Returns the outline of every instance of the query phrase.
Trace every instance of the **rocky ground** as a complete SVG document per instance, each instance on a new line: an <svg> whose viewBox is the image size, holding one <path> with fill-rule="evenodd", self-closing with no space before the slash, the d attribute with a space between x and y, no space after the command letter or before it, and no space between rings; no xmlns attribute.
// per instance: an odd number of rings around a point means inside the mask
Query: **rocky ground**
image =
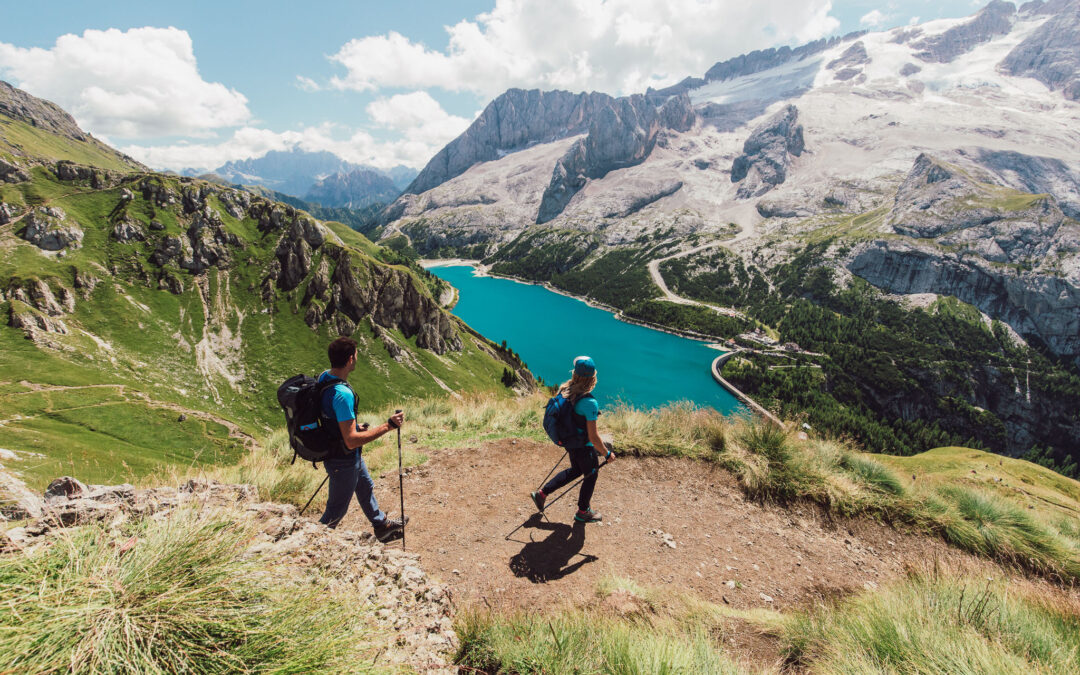
<svg viewBox="0 0 1080 675"><path fill-rule="evenodd" d="M0 532L0 554L11 555L49 545L66 530L99 521L116 528L131 517L167 518L174 509L195 504L204 509L220 509L234 512L236 520L255 519L259 533L251 542L246 554L274 563L275 571L302 581L309 574L335 585L348 586L374 605L374 620L386 642L378 656L379 664L404 665L423 672L453 672L448 662L458 643L453 627L453 606L449 587L433 582L419 566L419 555L381 544L369 533L328 529L310 517L299 517L296 507L259 501L254 486L191 480L178 488L135 489L131 485L87 486L70 477L55 480L42 499L2 472L5 479L0 485L6 495L3 505L4 518L29 518L24 525Z"/></svg>

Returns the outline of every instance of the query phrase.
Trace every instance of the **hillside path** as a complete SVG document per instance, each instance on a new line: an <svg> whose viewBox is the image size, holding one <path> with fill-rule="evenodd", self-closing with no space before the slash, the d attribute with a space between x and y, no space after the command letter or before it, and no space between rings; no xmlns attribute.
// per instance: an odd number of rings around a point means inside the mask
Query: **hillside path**
<svg viewBox="0 0 1080 675"><path fill-rule="evenodd" d="M669 260L691 255L698 252L731 243L729 239L723 241L713 242L650 261L647 267L654 284L662 291L665 300L678 304L699 306L706 307L723 315L741 318L745 318L744 314L732 308L722 307L685 298L674 294L668 287L659 270L660 264Z"/></svg>
<svg viewBox="0 0 1080 675"><path fill-rule="evenodd" d="M546 520L537 515L528 495L561 455L557 447L523 440L503 440L465 449L423 449L431 458L405 477L408 550L419 552L426 572L452 587L458 602L480 602L503 609L547 605L561 601L579 602L594 597L597 581L608 574L627 577L644 586L692 591L702 597L742 608L783 608L874 586L902 574L906 563L965 556L935 539L903 533L867 520L828 521L808 506L785 509L748 502L730 474L712 465L683 459L621 457L601 471L592 506L604 515L603 525L573 525L577 490L549 507ZM384 510L397 514L399 501L397 476L392 472L377 481L376 494ZM355 502L341 527L366 531L368 524ZM671 535L675 548L664 544L663 532Z"/></svg>

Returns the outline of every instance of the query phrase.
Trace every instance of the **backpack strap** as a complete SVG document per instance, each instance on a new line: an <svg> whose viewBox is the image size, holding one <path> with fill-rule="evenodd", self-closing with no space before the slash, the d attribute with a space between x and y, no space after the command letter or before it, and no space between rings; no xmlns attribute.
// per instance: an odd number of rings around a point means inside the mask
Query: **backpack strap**
<svg viewBox="0 0 1080 675"><path fill-rule="evenodd" d="M353 406L354 422L357 416L359 407L359 399L355 391L347 381L332 375L328 374L326 378L318 383L316 392L320 405L320 415L328 424L332 424L339 444L338 449L343 455L351 452L345 443L336 419L326 413L325 398L326 393L338 385L343 385L353 394Z"/></svg>
<svg viewBox="0 0 1080 675"><path fill-rule="evenodd" d="M590 393L586 393L577 399L572 401L570 411L571 419L573 423L578 441L574 447L583 448L587 446L588 441L587 420L576 412L576 406L578 402L586 398L596 398Z"/></svg>

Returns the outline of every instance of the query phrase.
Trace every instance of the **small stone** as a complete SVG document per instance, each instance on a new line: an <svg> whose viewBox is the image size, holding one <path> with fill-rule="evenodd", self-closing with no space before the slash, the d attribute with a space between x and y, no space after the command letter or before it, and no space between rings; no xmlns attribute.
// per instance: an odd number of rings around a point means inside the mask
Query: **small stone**
<svg viewBox="0 0 1080 675"><path fill-rule="evenodd" d="M87 494L88 490L87 486L76 479L68 476L64 476L53 480L46 489L44 494L46 501L51 503L65 500L78 498Z"/></svg>
<svg viewBox="0 0 1080 675"><path fill-rule="evenodd" d="M774 602L773 598L763 593L759 593L759 598L766 603L772 603Z"/></svg>
<svg viewBox="0 0 1080 675"><path fill-rule="evenodd" d="M733 580L727 580L725 583L726 586L730 588L736 588L736 582Z"/></svg>
<svg viewBox="0 0 1080 675"><path fill-rule="evenodd" d="M177 422L182 422L186 421L187 417L186 414L180 414L177 419Z"/></svg>

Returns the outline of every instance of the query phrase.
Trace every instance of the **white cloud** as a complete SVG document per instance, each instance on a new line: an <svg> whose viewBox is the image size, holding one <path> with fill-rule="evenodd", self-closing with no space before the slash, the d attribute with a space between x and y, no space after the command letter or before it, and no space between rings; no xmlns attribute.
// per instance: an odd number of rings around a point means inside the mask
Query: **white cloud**
<svg viewBox="0 0 1080 675"><path fill-rule="evenodd" d="M436 151L466 129L472 120L448 114L434 98L424 91L420 91L379 99L369 104L365 109L375 125L402 133L406 140L424 143L435 148Z"/></svg>
<svg viewBox="0 0 1080 675"><path fill-rule="evenodd" d="M244 95L219 83L207 82L199 75L190 35L181 29L144 27L127 30L87 30L80 36L69 34L59 37L52 49L24 48L0 42L0 70L31 94L53 101L73 115L81 126L94 133L124 138L141 138L170 135L204 134L214 129L242 124L251 117Z"/></svg>
<svg viewBox="0 0 1080 675"><path fill-rule="evenodd" d="M296 86L300 89L307 92L316 92L321 90L321 86L314 80L310 78L300 75L296 75Z"/></svg>
<svg viewBox="0 0 1080 675"><path fill-rule="evenodd" d="M367 112L376 125L394 133L397 137L389 140L378 140L371 133L362 130L347 132L329 123L296 131L277 132L253 127L242 127L226 140L214 143L182 143L159 146L128 145L119 149L153 168L178 170L186 168L214 169L228 161L259 157L272 150L289 150L295 148L310 151L329 151L348 161L383 168L390 168L400 164L420 168L441 148L465 129L472 120L448 114L427 92L415 92L376 100L367 106Z"/></svg>
<svg viewBox="0 0 1080 675"><path fill-rule="evenodd" d="M759 0L750 4L717 0L497 0L492 11L447 27L450 42L444 51L432 49L395 32L351 40L330 58L346 68L346 74L331 79L330 86L364 92L387 87L413 89L437 87L452 91L471 91L488 98L510 87L564 88L574 90L599 90L617 94L642 92L649 86L665 86L690 75L700 75L717 60L762 47L763 43L800 43L828 35L840 25L831 14L832 0Z"/></svg>
<svg viewBox="0 0 1080 675"><path fill-rule="evenodd" d="M919 24L921 20L919 16L914 16L909 19L908 25L911 26Z"/></svg>
<svg viewBox="0 0 1080 675"><path fill-rule="evenodd" d="M860 18L860 24L864 26L875 27L879 27L885 22L886 18L884 14L879 10L875 9Z"/></svg>

